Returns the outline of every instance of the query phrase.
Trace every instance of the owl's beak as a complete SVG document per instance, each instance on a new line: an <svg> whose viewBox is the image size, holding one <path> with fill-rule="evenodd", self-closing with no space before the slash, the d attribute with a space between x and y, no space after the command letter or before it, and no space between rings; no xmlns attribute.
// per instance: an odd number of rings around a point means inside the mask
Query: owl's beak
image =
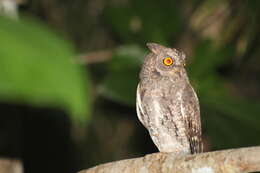
<svg viewBox="0 0 260 173"><path fill-rule="evenodd" d="M177 65L177 67L176 65L174 69L173 67L173 73L180 75L182 70L183 70L183 66L181 65Z"/></svg>
<svg viewBox="0 0 260 173"><path fill-rule="evenodd" d="M183 64L179 65L180 64L176 65L175 64L175 69L180 71L184 66Z"/></svg>
<svg viewBox="0 0 260 173"><path fill-rule="evenodd" d="M175 69L173 72L174 74L179 76L180 78L181 76L181 69Z"/></svg>

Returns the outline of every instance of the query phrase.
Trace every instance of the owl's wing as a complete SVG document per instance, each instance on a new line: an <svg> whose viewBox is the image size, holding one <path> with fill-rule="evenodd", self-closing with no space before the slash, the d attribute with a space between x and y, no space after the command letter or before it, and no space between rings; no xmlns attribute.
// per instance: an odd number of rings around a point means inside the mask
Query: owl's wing
<svg viewBox="0 0 260 173"><path fill-rule="evenodd" d="M184 90L182 95L181 110L183 115L186 128L186 133L189 139L190 146L191 150L191 153L198 153L202 152L203 148L202 144L201 127L200 115L199 102L196 94L192 87L188 84Z"/></svg>
<svg viewBox="0 0 260 173"><path fill-rule="evenodd" d="M138 119L140 120L142 124L146 127L146 123L144 119L145 112L144 112L142 103L141 98L141 94L142 92L140 88L140 84L139 83L137 87L136 100L136 107Z"/></svg>

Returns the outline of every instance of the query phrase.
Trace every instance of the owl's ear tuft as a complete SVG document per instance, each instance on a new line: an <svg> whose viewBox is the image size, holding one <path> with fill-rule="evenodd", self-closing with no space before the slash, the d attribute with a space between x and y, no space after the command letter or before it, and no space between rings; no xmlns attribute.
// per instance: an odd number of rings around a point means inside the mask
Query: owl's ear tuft
<svg viewBox="0 0 260 173"><path fill-rule="evenodd" d="M155 54L157 54L165 48L165 47L156 43L148 43L146 44L149 49Z"/></svg>

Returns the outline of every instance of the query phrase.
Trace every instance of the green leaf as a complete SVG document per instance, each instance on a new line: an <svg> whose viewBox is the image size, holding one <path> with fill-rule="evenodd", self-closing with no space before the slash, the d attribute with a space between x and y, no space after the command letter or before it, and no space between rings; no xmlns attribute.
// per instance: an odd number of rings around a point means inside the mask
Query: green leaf
<svg viewBox="0 0 260 173"><path fill-rule="evenodd" d="M56 35L51 32L45 27L43 25L27 19L23 19L16 21L0 17L0 72L0 99L5 101L12 102L26 103L41 106L57 106L70 112L78 120L84 120L89 110L88 80L86 76L87 75L80 66L73 61L75 54L71 46L66 41L61 39Z"/></svg>
<svg viewBox="0 0 260 173"><path fill-rule="evenodd" d="M133 106L135 105L135 95L139 77L138 77L141 64L145 55L145 51L139 47L135 45L130 45L124 46L118 48L115 53L111 60L108 64L108 73L104 79L101 83L98 89L101 95L114 101Z"/></svg>

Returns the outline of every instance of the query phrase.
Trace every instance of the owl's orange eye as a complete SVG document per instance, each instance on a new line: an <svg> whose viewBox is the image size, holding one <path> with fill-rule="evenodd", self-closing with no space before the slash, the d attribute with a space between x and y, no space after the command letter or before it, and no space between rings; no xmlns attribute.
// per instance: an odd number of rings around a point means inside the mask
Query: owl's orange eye
<svg viewBox="0 0 260 173"><path fill-rule="evenodd" d="M173 59L171 57L167 57L163 59L163 61L164 65L169 66L173 64Z"/></svg>

